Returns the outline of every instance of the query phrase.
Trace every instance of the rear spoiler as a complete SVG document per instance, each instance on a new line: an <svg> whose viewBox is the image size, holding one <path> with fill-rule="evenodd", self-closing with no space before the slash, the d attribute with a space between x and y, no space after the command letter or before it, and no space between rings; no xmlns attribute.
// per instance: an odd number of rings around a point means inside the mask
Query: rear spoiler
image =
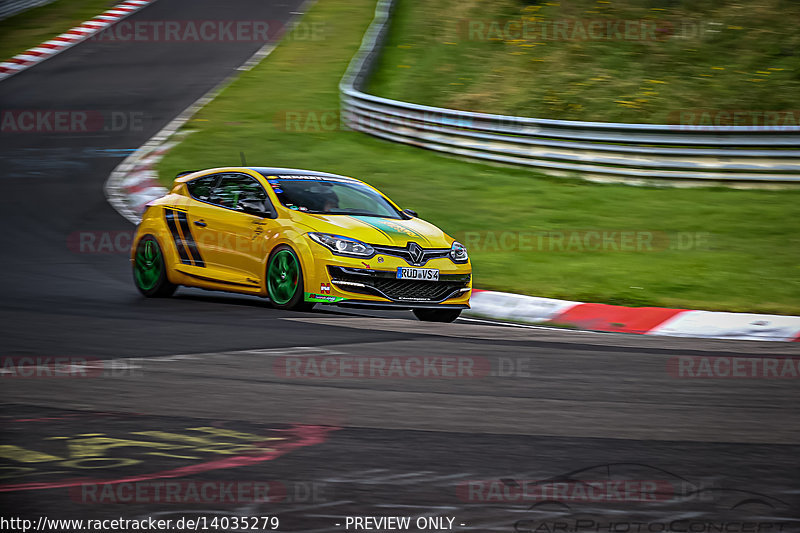
<svg viewBox="0 0 800 533"><path fill-rule="evenodd" d="M197 172L199 171L197 170L190 170L186 171L183 171L178 173L175 177L175 179L177 179L183 176Z"/></svg>

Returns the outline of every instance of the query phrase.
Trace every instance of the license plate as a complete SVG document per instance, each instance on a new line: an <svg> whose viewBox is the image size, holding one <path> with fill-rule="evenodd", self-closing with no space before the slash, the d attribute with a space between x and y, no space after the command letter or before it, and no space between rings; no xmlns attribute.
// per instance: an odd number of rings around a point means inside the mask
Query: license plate
<svg viewBox="0 0 800 533"><path fill-rule="evenodd" d="M424 280L427 281L439 281L439 269L419 268L398 267L396 279Z"/></svg>

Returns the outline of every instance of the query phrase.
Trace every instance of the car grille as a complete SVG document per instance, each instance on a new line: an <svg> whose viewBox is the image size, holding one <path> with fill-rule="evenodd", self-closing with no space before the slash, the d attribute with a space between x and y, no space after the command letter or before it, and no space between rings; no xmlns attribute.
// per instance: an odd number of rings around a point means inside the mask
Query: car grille
<svg viewBox="0 0 800 533"><path fill-rule="evenodd" d="M408 247L400 247L370 244L377 254L389 255L403 258L409 265L422 266L426 264L429 260L437 258L448 257L450 252L450 248L442 249L422 249L422 258L418 261L414 260Z"/></svg>
<svg viewBox="0 0 800 533"><path fill-rule="evenodd" d="M412 302L410 301L437 303L464 293L470 280L470 275L440 275L440 281L400 280L396 278L394 272L379 271L336 267L329 267L332 282L344 291L381 296L393 301Z"/></svg>

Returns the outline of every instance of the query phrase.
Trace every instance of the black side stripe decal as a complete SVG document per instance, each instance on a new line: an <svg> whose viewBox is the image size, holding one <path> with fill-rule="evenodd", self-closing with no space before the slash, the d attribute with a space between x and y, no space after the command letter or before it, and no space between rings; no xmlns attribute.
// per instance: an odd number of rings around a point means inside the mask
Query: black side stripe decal
<svg viewBox="0 0 800 533"><path fill-rule="evenodd" d="M205 264L202 258L189 226L187 217L185 212L178 211L177 214L178 219L185 241L186 247L194 262L195 266L201 267L205 267Z"/></svg>
<svg viewBox="0 0 800 533"><path fill-rule="evenodd" d="M182 238L178 230L175 220L175 211L169 209L165 209L165 215L166 221L174 240L180 259L183 264L191 265L192 263L188 255Z"/></svg>

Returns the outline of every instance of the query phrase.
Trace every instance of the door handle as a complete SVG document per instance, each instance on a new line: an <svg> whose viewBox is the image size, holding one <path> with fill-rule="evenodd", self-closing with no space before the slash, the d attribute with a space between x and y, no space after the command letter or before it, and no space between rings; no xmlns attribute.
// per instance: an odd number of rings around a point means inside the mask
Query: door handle
<svg viewBox="0 0 800 533"><path fill-rule="evenodd" d="M205 227L208 225L203 221L194 221L194 224L197 226L201 227Z"/></svg>

